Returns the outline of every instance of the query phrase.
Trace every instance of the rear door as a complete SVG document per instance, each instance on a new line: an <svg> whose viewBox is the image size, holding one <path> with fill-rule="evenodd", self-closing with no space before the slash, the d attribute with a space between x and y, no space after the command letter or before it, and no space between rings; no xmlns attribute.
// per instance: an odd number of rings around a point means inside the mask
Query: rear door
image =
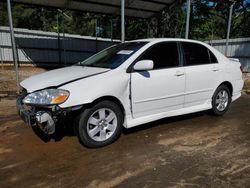
<svg viewBox="0 0 250 188"><path fill-rule="evenodd" d="M187 42L181 42L182 49L184 60L186 79L185 99L185 103L184 107L188 107L203 104L210 101L212 97L214 89L217 85L217 81L220 75L221 69L218 63L216 58L210 50L206 47L202 45L197 43Z"/></svg>
<svg viewBox="0 0 250 188"><path fill-rule="evenodd" d="M185 79L184 68L180 66L179 62L180 56L178 52L178 46L176 42L163 42L154 45L144 52L141 56L137 61L142 60L153 60L154 64L154 69L149 71L135 72L131 72L131 91L132 107L133 115L135 118L143 116L156 114L158 113L181 109L184 103L184 99Z"/></svg>

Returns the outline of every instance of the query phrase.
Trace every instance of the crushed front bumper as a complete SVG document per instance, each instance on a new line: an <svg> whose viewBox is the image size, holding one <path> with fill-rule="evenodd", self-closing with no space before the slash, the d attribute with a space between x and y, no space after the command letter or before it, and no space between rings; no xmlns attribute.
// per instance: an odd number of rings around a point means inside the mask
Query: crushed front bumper
<svg viewBox="0 0 250 188"><path fill-rule="evenodd" d="M17 112L18 114L25 123L31 126L35 125L36 123L35 114L36 116L35 112L30 109L26 108L24 104L22 102L22 98L20 97L16 100L16 104Z"/></svg>
<svg viewBox="0 0 250 188"><path fill-rule="evenodd" d="M53 134L55 131L56 122L58 118L58 117L51 112L51 109L35 108L36 107L26 106L22 101L23 97L19 97L16 102L17 111L22 120L27 124L31 126L38 126L44 133L49 134Z"/></svg>
<svg viewBox="0 0 250 188"><path fill-rule="evenodd" d="M21 96L17 99L16 103L17 111L22 120L27 124L31 126L38 126L44 133L48 134L52 134L54 133L56 128L56 124L59 124L60 122L64 122L65 118L73 114L77 114L77 111L81 109L81 105L64 109L63 109L56 105L54 106L47 107L33 106L29 106L25 105L22 101L23 100L23 96Z"/></svg>

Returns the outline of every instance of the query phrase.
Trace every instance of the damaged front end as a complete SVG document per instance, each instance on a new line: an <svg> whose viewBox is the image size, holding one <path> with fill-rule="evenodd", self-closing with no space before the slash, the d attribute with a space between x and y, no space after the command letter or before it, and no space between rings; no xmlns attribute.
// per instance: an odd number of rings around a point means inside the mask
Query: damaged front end
<svg viewBox="0 0 250 188"><path fill-rule="evenodd" d="M63 109L61 108L57 105L43 105L27 104L23 102L24 98L29 94L24 90L20 96L17 99L16 103L17 111L22 120L27 124L31 126L36 126L40 128L44 133L50 135L54 134L56 130L56 126L65 120L67 115L73 111L77 110L81 108L81 106L79 106L72 108Z"/></svg>
<svg viewBox="0 0 250 188"><path fill-rule="evenodd" d="M60 109L58 106L54 106L51 108L44 108L33 106L27 105L22 102L23 97L19 97L17 100L17 110L19 115L23 121L27 124L31 126L38 126L44 133L49 134L55 134L56 124L60 121L58 120L62 121L66 116L67 112L68 111Z"/></svg>

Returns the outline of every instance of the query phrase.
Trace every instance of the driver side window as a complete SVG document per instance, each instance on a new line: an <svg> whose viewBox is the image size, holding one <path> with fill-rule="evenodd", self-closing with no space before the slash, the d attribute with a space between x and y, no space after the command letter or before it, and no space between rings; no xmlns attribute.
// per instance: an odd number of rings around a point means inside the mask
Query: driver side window
<svg viewBox="0 0 250 188"><path fill-rule="evenodd" d="M179 62L178 49L177 42L162 42L151 47L142 54L138 61L141 60L152 60L154 63L154 70L157 69L170 68L179 66Z"/></svg>

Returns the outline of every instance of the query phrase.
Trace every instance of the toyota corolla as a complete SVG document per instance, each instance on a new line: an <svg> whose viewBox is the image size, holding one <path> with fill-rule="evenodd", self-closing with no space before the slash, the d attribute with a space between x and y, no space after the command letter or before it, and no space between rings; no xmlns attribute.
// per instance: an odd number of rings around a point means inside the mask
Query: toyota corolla
<svg viewBox="0 0 250 188"><path fill-rule="evenodd" d="M209 110L216 116L221 116L229 109L231 102L240 97L243 84L241 65L237 59L229 59L209 45L198 41L179 39L146 39L122 43L108 48L85 60L75 65L46 72L29 78L21 82L22 93L17 100L17 106L20 117L29 125L39 127L45 134L52 135L58 129L66 118L70 118L80 142L88 147L100 147L111 143L119 137L122 131L122 127L129 128L167 117L191 113L200 111Z"/></svg>

